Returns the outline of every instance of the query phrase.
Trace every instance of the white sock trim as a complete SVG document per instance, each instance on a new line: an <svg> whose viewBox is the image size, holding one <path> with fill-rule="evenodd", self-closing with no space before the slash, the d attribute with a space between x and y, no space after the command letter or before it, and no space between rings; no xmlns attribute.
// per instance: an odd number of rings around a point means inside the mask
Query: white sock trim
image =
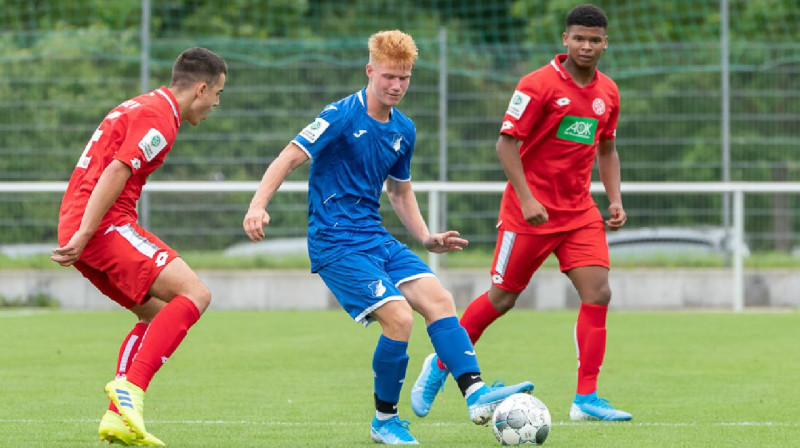
<svg viewBox="0 0 800 448"><path fill-rule="evenodd" d="M470 386L467 390L465 396L465 398L469 398L472 394L484 386L485 386L485 383L481 381Z"/></svg>
<svg viewBox="0 0 800 448"><path fill-rule="evenodd" d="M385 421L399 415L398 413L394 413L390 414L381 412L380 411L376 411L376 417L378 420Z"/></svg>

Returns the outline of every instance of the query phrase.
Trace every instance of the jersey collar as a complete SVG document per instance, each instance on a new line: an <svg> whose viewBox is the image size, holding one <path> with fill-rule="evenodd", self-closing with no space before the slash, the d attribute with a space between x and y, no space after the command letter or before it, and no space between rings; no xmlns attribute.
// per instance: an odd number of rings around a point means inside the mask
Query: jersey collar
<svg viewBox="0 0 800 448"><path fill-rule="evenodd" d="M172 109L176 122L176 126L180 127L182 122L179 109L176 107L177 101L170 90L166 86L162 86L154 92L165 98L164 99L168 102Z"/></svg>
<svg viewBox="0 0 800 448"><path fill-rule="evenodd" d="M368 107L366 101L366 87L363 88L363 89L357 92L357 97L359 101L364 108L366 114L369 116L368 111ZM389 120L390 122L393 117L394 113L394 107L392 107L389 113Z"/></svg>
<svg viewBox="0 0 800 448"><path fill-rule="evenodd" d="M550 61L550 64L564 81L574 81L569 74L562 64L567 59L568 55L566 54L557 54L554 59ZM589 87L598 80L598 74L599 70L595 69L595 73L594 78L591 82L583 87Z"/></svg>

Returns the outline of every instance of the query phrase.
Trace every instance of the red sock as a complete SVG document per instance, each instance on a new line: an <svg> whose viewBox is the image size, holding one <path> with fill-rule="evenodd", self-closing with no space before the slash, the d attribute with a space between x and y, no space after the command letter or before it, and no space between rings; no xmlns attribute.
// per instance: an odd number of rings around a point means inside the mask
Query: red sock
<svg viewBox="0 0 800 448"><path fill-rule="evenodd" d="M148 324L139 321L133 328L123 341L119 351L116 373L117 378L126 374L127 370L140 347L142 338L146 331ZM113 402L110 402L108 409L114 412L119 413Z"/></svg>
<svg viewBox="0 0 800 448"><path fill-rule="evenodd" d="M597 379L604 358L606 342L606 319L608 308L607 306L587 304L583 303L579 312L575 329L575 339L578 356L578 376L577 393L583 395L592 393L597 390Z"/></svg>
<svg viewBox="0 0 800 448"><path fill-rule="evenodd" d="M465 310L460 320L460 324L465 328L473 345L477 342L486 328L501 316L488 299L488 291L487 291L472 301ZM437 359L438 365L442 370L446 368L439 358Z"/></svg>
<svg viewBox="0 0 800 448"><path fill-rule="evenodd" d="M160 310L149 326L138 353L127 373L127 380L146 391L152 378L167 359L175 350L187 334L188 330L200 317L200 313L195 304L189 299L183 296L176 296L173 300Z"/></svg>

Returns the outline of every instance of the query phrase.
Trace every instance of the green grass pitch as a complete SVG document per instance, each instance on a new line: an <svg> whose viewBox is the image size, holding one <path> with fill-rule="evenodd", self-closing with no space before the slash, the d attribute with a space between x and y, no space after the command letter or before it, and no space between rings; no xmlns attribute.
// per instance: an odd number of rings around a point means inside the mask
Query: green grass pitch
<svg viewBox="0 0 800 448"><path fill-rule="evenodd" d="M572 335L575 311L537 312L517 309L488 329L476 348L485 380L503 379L508 383L531 379L536 386L535 394L549 406L554 424L545 447L790 447L800 442L800 375L800 316L797 312L736 314L707 312L612 312L609 316L608 350L600 380L600 392L616 406L634 413L634 421L614 423L570 422L568 412L574 391L576 362ZM373 414L371 357L380 330L376 324L364 330L341 311L287 312L251 312L213 311L213 306L151 383L145 406L148 429L172 447L374 447L369 437L369 422ZM8 310L0 312L0 447L102 447L95 429L107 405L102 387L112 377L119 345L134 321L126 312L80 312ZM400 405L401 418L410 420L412 434L424 445L435 447L498 447L490 428L472 425L455 382L450 380L427 418L419 420L410 410L408 394L424 358L431 349L422 320L418 318L409 348L410 362Z"/></svg>

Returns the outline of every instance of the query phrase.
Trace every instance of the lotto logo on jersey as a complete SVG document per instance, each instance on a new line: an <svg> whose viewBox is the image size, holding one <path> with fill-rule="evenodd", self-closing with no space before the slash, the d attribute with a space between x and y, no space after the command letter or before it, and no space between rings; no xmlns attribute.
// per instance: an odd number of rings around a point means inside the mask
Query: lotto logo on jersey
<svg viewBox="0 0 800 448"><path fill-rule="evenodd" d="M309 142L314 143L320 137L329 126L329 122L321 118L317 117L314 121L305 127L299 134Z"/></svg>
<svg viewBox="0 0 800 448"><path fill-rule="evenodd" d="M167 140L157 129L151 128L140 141L138 145L147 161L152 161L167 145Z"/></svg>
<svg viewBox="0 0 800 448"><path fill-rule="evenodd" d="M531 97L530 96L519 91L516 89L510 101L507 109L506 114L511 116L517 119L519 119L522 115L530 101Z"/></svg>
<svg viewBox="0 0 800 448"><path fill-rule="evenodd" d="M596 119L566 115L562 120L559 126L556 136L562 139L579 143L588 144L593 144L595 140L595 134L598 123Z"/></svg>

